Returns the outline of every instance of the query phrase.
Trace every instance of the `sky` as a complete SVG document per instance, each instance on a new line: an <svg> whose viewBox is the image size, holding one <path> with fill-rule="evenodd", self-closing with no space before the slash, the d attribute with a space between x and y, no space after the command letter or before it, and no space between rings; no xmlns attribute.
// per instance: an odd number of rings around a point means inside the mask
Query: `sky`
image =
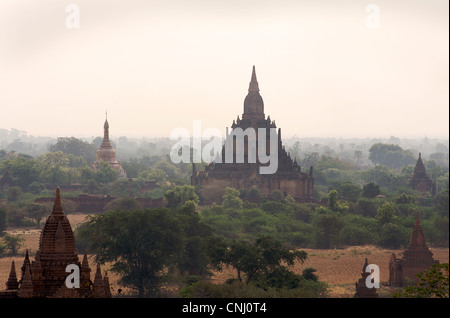
<svg viewBox="0 0 450 318"><path fill-rule="evenodd" d="M22 130L33 136L71 137L102 136L106 110L111 136L146 137L168 137L175 128L185 128L192 132L193 120L201 120L202 129L216 128L224 132L242 112L254 64L266 113L282 128L282 136L346 138L412 137L449 138L449 2L433 0L319 0L315 1L287 0L230 0L224 1L208 0L107 0L0 0L0 128Z"/></svg>

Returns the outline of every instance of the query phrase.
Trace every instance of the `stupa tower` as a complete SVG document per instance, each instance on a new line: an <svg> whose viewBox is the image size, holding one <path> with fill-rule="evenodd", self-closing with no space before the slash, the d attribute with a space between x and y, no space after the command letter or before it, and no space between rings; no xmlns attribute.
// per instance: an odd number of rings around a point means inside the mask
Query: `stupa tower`
<svg viewBox="0 0 450 318"><path fill-rule="evenodd" d="M104 136L101 145L97 151L96 156L96 160L93 164L93 169L96 170L98 169L101 161L108 163L111 167L119 171L119 178L126 178L126 172L116 159L116 152L111 143L109 137L109 124L107 118L107 113L103 127L104 129Z"/></svg>

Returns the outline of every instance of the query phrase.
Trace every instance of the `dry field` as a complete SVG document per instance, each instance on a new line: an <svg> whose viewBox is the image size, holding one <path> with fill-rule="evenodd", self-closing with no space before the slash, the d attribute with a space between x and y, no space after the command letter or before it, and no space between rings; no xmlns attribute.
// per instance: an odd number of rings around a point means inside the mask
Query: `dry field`
<svg viewBox="0 0 450 318"><path fill-rule="evenodd" d="M308 253L308 258L304 264L296 264L293 268L294 272L301 273L304 268L312 267L317 270L316 274L320 280L328 283L330 287L330 296L338 298L353 297L355 290L355 283L361 276L363 265L367 257L369 264L377 264L380 269L380 279L382 284L388 280L388 263L392 252L395 252L398 257L402 255L402 250L390 250L382 249L372 246L358 246L341 249L328 250L316 249L303 249ZM27 228L8 231L8 233L16 235L22 235L24 241L20 253L24 256L25 248L29 250L32 257L38 249L40 230ZM19 257L8 257L0 258L0 290L3 290L9 274L11 262L14 258L16 265L16 271L20 271L23 261L23 256ZM433 253L433 257L442 263L449 262L449 248L429 248ZM236 273L232 270L225 270L212 277L213 282L220 283L224 282L227 278L236 278ZM111 272L108 272L110 283L115 296L119 287L123 290L122 295L128 293L128 290L118 285L118 277ZM73 228L84 221L85 215L81 214L69 214L68 218ZM390 290L386 287L382 287L380 291L380 295L388 295ZM93 256L89 255L89 260L91 264L91 268L94 272L96 267L93 261ZM102 270L108 270L108 264L102 266ZM80 254L80 262L82 259L82 254Z"/></svg>

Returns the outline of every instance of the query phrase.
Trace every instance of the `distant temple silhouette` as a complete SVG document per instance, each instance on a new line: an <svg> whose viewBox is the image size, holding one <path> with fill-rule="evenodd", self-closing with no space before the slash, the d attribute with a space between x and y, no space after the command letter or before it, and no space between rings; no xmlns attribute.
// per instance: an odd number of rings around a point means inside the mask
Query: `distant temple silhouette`
<svg viewBox="0 0 450 318"><path fill-rule="evenodd" d="M424 193L427 192L434 196L436 193L436 182L431 179L427 173L424 165L422 159L420 151L419 156L417 161L413 172L408 182L409 186L416 190Z"/></svg>
<svg viewBox="0 0 450 318"><path fill-rule="evenodd" d="M245 139L243 152L244 163L236 163L236 152L241 151L236 148L236 141L233 139L234 158L232 162L228 163L224 161L225 155L225 145L222 149L222 162L213 162L206 166L205 170L197 172L194 163L191 181L191 185L198 185L204 188L217 186L222 188L229 187L240 189L246 189L255 188L259 189L264 196L268 196L273 190L280 190L285 196L290 195L298 201L308 202L313 200L314 186L313 168L311 166L308 172L302 172L301 168L285 149L282 144L281 135L281 127L276 135L278 151L278 168L276 172L272 174L260 174L258 169L262 166L267 166L267 164L262 164L257 157L256 162L249 162L249 152L258 153L258 134L256 134L256 140L253 144L257 147L249 149L249 139ZM248 128L253 128L257 133L259 128L266 129L266 152L270 147L270 128L276 128L275 121L271 121L270 116L265 117L263 100L259 92L259 86L256 76L254 65L249 86L248 93L244 101L244 111L240 120L239 116L233 122L231 128L234 129L240 128L244 131ZM231 135L226 137L228 138L235 138Z"/></svg>
<svg viewBox="0 0 450 318"><path fill-rule="evenodd" d="M90 274L91 270L88 263L86 250L84 254L81 264L75 246L74 235L70 223L63 211L61 197L59 188L57 188L55 200L52 212L46 221L40 235L39 248L35 256L35 260L31 262L27 248L21 271L21 277L19 281L16 272L15 262L12 261L9 277L6 283L6 290L0 292L0 298L107 298L111 297L109 279L106 273L103 277L98 263L93 283L90 278ZM66 267L70 264L78 265L80 277L80 288L67 288L65 284L66 278L70 273L66 272Z"/></svg>
<svg viewBox="0 0 450 318"><path fill-rule="evenodd" d="M125 171L121 165L120 165L116 159L116 152L111 143L109 139L109 124L106 117L104 125L104 136L101 145L97 151L96 156L96 160L92 166L94 170L98 169L101 161L108 163L111 167L119 171L119 178L126 178L127 176Z"/></svg>

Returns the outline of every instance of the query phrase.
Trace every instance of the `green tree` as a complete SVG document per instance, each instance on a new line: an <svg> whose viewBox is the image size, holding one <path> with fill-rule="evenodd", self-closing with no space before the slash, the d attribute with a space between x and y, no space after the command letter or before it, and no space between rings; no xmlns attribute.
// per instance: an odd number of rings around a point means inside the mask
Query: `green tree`
<svg viewBox="0 0 450 318"><path fill-rule="evenodd" d="M7 220L7 210L2 207L0 207L0 237L4 235L4 231L6 230L8 225Z"/></svg>
<svg viewBox="0 0 450 318"><path fill-rule="evenodd" d="M345 224L341 218L337 214L330 211L325 211L325 213L320 213L317 218L317 224L321 234L323 241L324 248L331 248L333 245L339 248L340 237L340 233L343 228Z"/></svg>
<svg viewBox="0 0 450 318"><path fill-rule="evenodd" d="M338 195L338 191L336 190L331 190L328 194L328 208L333 211L336 209L337 205Z"/></svg>
<svg viewBox="0 0 450 318"><path fill-rule="evenodd" d="M39 175L39 171L38 167L37 162L34 158L28 158L22 155L18 155L17 157L12 159L8 159L0 161L0 175L7 171L13 180L13 184L19 186L24 189L31 183L37 180Z"/></svg>
<svg viewBox="0 0 450 318"><path fill-rule="evenodd" d="M28 185L28 189L31 193L35 194L39 194L46 189L45 185L43 183L36 181L34 181Z"/></svg>
<svg viewBox="0 0 450 318"><path fill-rule="evenodd" d="M339 187L339 192L341 199L350 201L355 202L357 201L362 192L360 186L351 183L345 182L347 183L342 183Z"/></svg>
<svg viewBox="0 0 450 318"><path fill-rule="evenodd" d="M180 210L175 211L176 218L180 222L185 238L184 246L176 262L179 273L186 275L205 275L208 271L208 265L211 263L208 255L208 241L213 238L213 231L211 227L202 222L196 210L197 206L194 201L187 201Z"/></svg>
<svg viewBox="0 0 450 318"><path fill-rule="evenodd" d="M174 164L166 160L161 160L155 164L154 169L158 169L164 171L168 177L169 178L174 178L179 176L180 174L180 169Z"/></svg>
<svg viewBox="0 0 450 318"><path fill-rule="evenodd" d="M155 169L141 171L138 175L138 177L148 181L149 180L159 182L164 181L167 179L167 175L166 172L160 169L156 168L153 168Z"/></svg>
<svg viewBox="0 0 450 318"><path fill-rule="evenodd" d="M121 275L120 283L137 290L140 297L155 295L159 290L166 274L165 269L173 264L183 245L183 232L179 223L165 207L151 210L123 211L117 210L95 215L76 229L76 235L88 244L88 249L96 254L96 260L101 263L112 262L112 271Z"/></svg>
<svg viewBox="0 0 450 318"><path fill-rule="evenodd" d="M284 201L284 194L278 189L276 189L271 192L269 197L271 201L279 202L283 203Z"/></svg>
<svg viewBox="0 0 450 318"><path fill-rule="evenodd" d="M258 188L254 187L250 188L252 189L249 189L245 198L247 200L251 202L260 203L262 202L263 196L261 192Z"/></svg>
<svg viewBox="0 0 450 318"><path fill-rule="evenodd" d="M390 202L387 202L380 207L377 212L376 218L380 225L381 226L388 223L396 223L398 220L398 210L394 204Z"/></svg>
<svg viewBox="0 0 450 318"><path fill-rule="evenodd" d="M199 198L195 191L195 187L186 185L177 185L172 189L168 190L164 195L165 206L170 209L175 211L182 208L187 201L192 201L198 204Z"/></svg>
<svg viewBox="0 0 450 318"><path fill-rule="evenodd" d="M449 298L449 263L444 263L442 264L436 264L432 265L430 269L426 271L417 274L418 280L416 286L409 286L405 288L394 293L393 296L395 298Z"/></svg>
<svg viewBox="0 0 450 318"><path fill-rule="evenodd" d="M23 237L19 235L14 235L6 234L3 236L3 240L6 246L6 248L10 250L10 255L12 256L16 256L21 245L24 240L24 238Z"/></svg>
<svg viewBox="0 0 450 318"><path fill-rule="evenodd" d="M49 214L49 212L47 206L43 204L35 203L31 203L26 206L26 210L28 214L28 216L36 221L37 228L40 228L40 223L43 218L47 215Z"/></svg>
<svg viewBox="0 0 450 318"><path fill-rule="evenodd" d="M69 164L69 160L66 154L61 151L56 151L58 152L45 153L37 157L37 163L39 167L41 179L54 185L57 182L63 182L67 168Z"/></svg>
<svg viewBox="0 0 450 318"><path fill-rule="evenodd" d="M93 145L74 137L58 137L56 144L49 146L49 151L52 152L58 152L58 151L73 155L82 157L89 163L93 163L96 158L96 152L97 148Z"/></svg>
<svg viewBox="0 0 450 318"><path fill-rule="evenodd" d="M225 189L225 193L223 197L223 207L226 209L233 209L237 210L242 208L243 204L242 200L240 198L240 194L239 190L230 187L226 187Z"/></svg>
<svg viewBox="0 0 450 318"><path fill-rule="evenodd" d="M364 197L359 199L357 203L356 208L357 213L362 215L368 217L374 218L377 214L378 204L376 201L377 200L365 198Z"/></svg>
<svg viewBox="0 0 450 318"><path fill-rule="evenodd" d="M406 233L404 228L397 224L393 223L384 223L381 227L378 237L378 243L381 247L391 249L398 249L407 242L407 238L408 234Z"/></svg>
<svg viewBox="0 0 450 318"><path fill-rule="evenodd" d="M100 193L100 187L96 181L94 179L90 179L87 183L83 188L82 190L87 193L90 194L96 194Z"/></svg>
<svg viewBox="0 0 450 318"><path fill-rule="evenodd" d="M328 194L328 209L334 212L343 213L347 212L349 209L348 205L346 203L340 202L339 202L338 198L338 194L339 194L337 190L331 190Z"/></svg>
<svg viewBox="0 0 450 318"><path fill-rule="evenodd" d="M292 266L296 260L302 263L306 260L307 256L306 252L297 250L291 250L284 247L281 242L269 236L260 236L254 244L241 240L232 242L224 252L222 262L235 268L237 272L238 279L242 281L242 273L246 274L246 285L255 279L258 274L262 274L266 276L276 270L284 269L288 266Z"/></svg>
<svg viewBox="0 0 450 318"><path fill-rule="evenodd" d="M368 198L374 198L378 195L380 194L380 188L378 184L372 182L365 184L363 187L363 191L362 196Z"/></svg>
<svg viewBox="0 0 450 318"><path fill-rule="evenodd" d="M403 166L415 163L416 159L410 151L403 150L400 146L392 144L375 143L377 144L373 144L369 150L369 159L375 164L380 164L392 169L399 169Z"/></svg>
<svg viewBox="0 0 450 318"><path fill-rule="evenodd" d="M13 186L7 190L7 200L10 202L15 202L19 200L23 193L22 189L18 186Z"/></svg>
<svg viewBox="0 0 450 318"><path fill-rule="evenodd" d="M94 177L95 181L96 181L101 184L106 184L111 183L117 180L119 176L119 171L113 168L109 165L109 163L102 161L100 161L97 169L95 172Z"/></svg>
<svg viewBox="0 0 450 318"><path fill-rule="evenodd" d="M315 268L309 267L304 269L303 268L302 275L305 279L314 281L318 281L318 276L315 274L314 273L318 271Z"/></svg>
<svg viewBox="0 0 450 318"><path fill-rule="evenodd" d="M441 216L449 216L449 191L447 188L446 190L439 192L435 199L435 207L438 212Z"/></svg>

